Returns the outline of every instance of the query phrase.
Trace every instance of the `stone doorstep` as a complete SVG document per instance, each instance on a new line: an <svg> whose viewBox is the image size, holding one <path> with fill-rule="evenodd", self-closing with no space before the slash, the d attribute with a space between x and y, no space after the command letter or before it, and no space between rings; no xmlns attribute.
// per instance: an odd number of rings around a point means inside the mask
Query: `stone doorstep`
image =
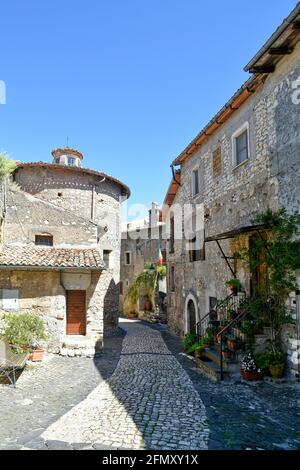
<svg viewBox="0 0 300 470"><path fill-rule="evenodd" d="M95 354L95 348L96 340L91 339L84 336L65 336L62 341L62 345L60 348L60 355L64 356L73 357L77 356L78 357L93 357Z"/></svg>

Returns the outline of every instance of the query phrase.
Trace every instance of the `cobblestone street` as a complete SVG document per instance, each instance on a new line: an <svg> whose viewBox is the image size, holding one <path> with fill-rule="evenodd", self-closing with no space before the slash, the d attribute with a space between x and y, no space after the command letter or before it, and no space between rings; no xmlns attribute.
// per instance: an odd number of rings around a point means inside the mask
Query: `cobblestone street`
<svg viewBox="0 0 300 470"><path fill-rule="evenodd" d="M214 384L197 372L192 361L182 355L182 345L179 339L162 326L149 326L139 322L121 320L119 332L107 338L105 351L98 354L95 359L50 356L43 364L27 370L21 375L16 388L0 385L0 410L2 426L0 432L0 448L49 449L269 449L300 449L300 384L287 384L277 385L265 383L250 386L239 381Z"/></svg>

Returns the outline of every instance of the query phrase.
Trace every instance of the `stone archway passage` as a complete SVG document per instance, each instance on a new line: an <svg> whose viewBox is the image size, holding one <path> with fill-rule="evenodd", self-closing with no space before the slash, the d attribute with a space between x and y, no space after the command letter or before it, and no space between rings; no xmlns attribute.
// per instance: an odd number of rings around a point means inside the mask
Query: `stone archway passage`
<svg viewBox="0 0 300 470"><path fill-rule="evenodd" d="M84 444L96 448L119 449L196 450L207 449L209 432L204 405L188 375L167 347L160 333L140 323L128 320L121 324L126 333L119 362L112 376L93 390L85 399L48 428L41 436L46 441L58 441L71 444L73 448L82 448Z"/></svg>
<svg viewBox="0 0 300 470"><path fill-rule="evenodd" d="M194 301L191 298L188 302L187 306L188 322L189 333L196 334L196 309Z"/></svg>

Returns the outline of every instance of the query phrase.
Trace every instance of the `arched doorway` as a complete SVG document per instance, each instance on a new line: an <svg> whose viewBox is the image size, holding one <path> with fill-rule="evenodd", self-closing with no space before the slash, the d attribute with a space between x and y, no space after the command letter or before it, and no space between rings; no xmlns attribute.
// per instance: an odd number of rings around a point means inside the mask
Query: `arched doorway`
<svg viewBox="0 0 300 470"><path fill-rule="evenodd" d="M196 334L196 309L194 301L191 298L188 302L187 306L188 322L189 329L189 333L194 334Z"/></svg>
<svg viewBox="0 0 300 470"><path fill-rule="evenodd" d="M185 333L196 333L196 329L197 329L196 325L199 320L199 315L197 301L196 297L191 293L187 296L185 303L185 316L184 320L185 326L184 324Z"/></svg>

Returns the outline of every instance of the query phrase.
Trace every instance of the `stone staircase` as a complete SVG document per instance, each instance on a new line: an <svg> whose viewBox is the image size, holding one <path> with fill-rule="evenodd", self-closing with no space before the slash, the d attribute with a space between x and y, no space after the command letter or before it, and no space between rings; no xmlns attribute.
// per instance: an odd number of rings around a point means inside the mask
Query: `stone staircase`
<svg viewBox="0 0 300 470"><path fill-rule="evenodd" d="M196 357L196 367L205 375L212 380L216 382L221 381L221 363L220 344L216 342L209 348L204 348L201 358ZM240 376L241 363L245 353L246 343L245 341L241 341L239 349L230 351L230 358L228 359L222 358L223 379L225 380ZM268 331L264 330L259 334L254 335L254 348L256 352L261 352L265 346L266 341L269 337ZM238 337L241 332L236 327L235 332Z"/></svg>
<svg viewBox="0 0 300 470"><path fill-rule="evenodd" d="M212 347L204 349L201 358L196 357L196 367L204 374L213 381L217 382L221 380L221 365L220 344L216 343ZM240 365L244 352L242 351L232 351L232 355L230 359L222 359L223 377L225 380L232 377L240 372Z"/></svg>

